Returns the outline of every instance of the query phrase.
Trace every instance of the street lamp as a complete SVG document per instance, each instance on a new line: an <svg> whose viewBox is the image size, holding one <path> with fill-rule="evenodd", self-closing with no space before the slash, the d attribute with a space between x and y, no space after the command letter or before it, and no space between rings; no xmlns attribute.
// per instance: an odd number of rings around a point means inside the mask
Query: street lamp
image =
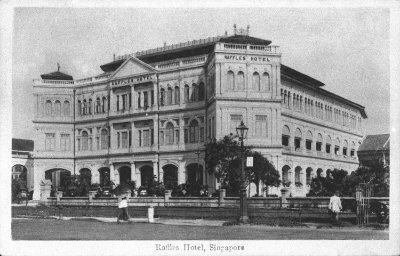
<svg viewBox="0 0 400 256"><path fill-rule="evenodd" d="M240 211L239 222L242 223L247 223L248 221L247 205L246 190L245 178L244 161L244 141L247 137L248 127L244 125L243 120L242 120L240 124L236 129L237 134L241 143L241 165L242 163L240 182Z"/></svg>

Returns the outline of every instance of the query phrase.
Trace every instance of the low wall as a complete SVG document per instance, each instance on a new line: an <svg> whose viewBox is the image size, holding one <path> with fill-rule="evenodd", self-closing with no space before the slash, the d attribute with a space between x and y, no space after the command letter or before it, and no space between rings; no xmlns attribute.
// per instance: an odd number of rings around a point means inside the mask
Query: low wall
<svg viewBox="0 0 400 256"><path fill-rule="evenodd" d="M169 208L173 207L178 208L208 208L212 209L225 208L239 208L239 197L132 197L129 202L129 207L162 207ZM294 211L301 209L311 209L324 211L328 208L330 197L290 197L286 198L276 197L256 197L254 198L248 198L247 201L249 211L252 209L290 209ZM41 204L52 206L81 206L85 207L92 206L102 206L115 207L118 203L118 198L114 197L95 198L91 197L50 197ZM343 197L341 200L344 212L349 211L355 211L356 207L356 202L354 197ZM389 198L370 198L370 202L378 201L389 205Z"/></svg>

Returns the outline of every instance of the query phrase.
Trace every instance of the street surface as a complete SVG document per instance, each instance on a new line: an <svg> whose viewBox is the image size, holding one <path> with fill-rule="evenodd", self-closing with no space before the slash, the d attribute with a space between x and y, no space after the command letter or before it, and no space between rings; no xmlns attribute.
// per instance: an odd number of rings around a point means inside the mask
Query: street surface
<svg viewBox="0 0 400 256"><path fill-rule="evenodd" d="M367 240L374 239L378 240L389 239L389 234L388 230L383 230L361 229L356 227L346 228L325 228L317 229L313 228L291 227L273 227L260 225L242 226L210 226L184 225L144 223L137 222L116 224L116 222L102 222L95 220L67 220L45 219L12 219L12 238L15 240L252 240L320 240Z"/></svg>

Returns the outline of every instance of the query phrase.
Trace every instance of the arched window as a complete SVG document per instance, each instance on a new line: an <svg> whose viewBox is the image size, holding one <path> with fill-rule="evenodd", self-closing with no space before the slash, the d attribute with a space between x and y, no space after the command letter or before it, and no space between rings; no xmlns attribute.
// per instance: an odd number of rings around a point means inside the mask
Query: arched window
<svg viewBox="0 0 400 256"><path fill-rule="evenodd" d="M172 105L172 88L170 87L168 87L167 90L166 105Z"/></svg>
<svg viewBox="0 0 400 256"><path fill-rule="evenodd" d="M204 88L204 84L202 81L199 85L199 98L198 96L199 101L203 101L204 99L204 95L205 93Z"/></svg>
<svg viewBox="0 0 400 256"><path fill-rule="evenodd" d="M178 86L175 86L174 93L175 98L175 102L173 103L178 104L180 103L180 90Z"/></svg>
<svg viewBox="0 0 400 256"><path fill-rule="evenodd" d="M326 143L325 141L326 149L326 153L329 154L331 153L331 143L332 145L331 137L328 135L326 138Z"/></svg>
<svg viewBox="0 0 400 256"><path fill-rule="evenodd" d="M86 115L87 113L87 102L85 98L83 101L83 115Z"/></svg>
<svg viewBox="0 0 400 256"><path fill-rule="evenodd" d="M77 104L79 104L77 106L78 110L78 114L81 115L82 115L82 103L79 99Z"/></svg>
<svg viewBox="0 0 400 256"><path fill-rule="evenodd" d="M294 141L295 150L298 149L302 148L301 147L301 143L302 133L300 129L298 127L295 132L295 136Z"/></svg>
<svg viewBox="0 0 400 256"><path fill-rule="evenodd" d="M52 102L49 100L47 100L45 104L45 112L46 116L51 116L52 114Z"/></svg>
<svg viewBox="0 0 400 256"><path fill-rule="evenodd" d="M88 114L92 114L92 99L89 99L88 104Z"/></svg>
<svg viewBox="0 0 400 256"><path fill-rule="evenodd" d="M258 72L254 72L253 75L253 82L252 80L253 90L256 91L261 91L260 82L260 76Z"/></svg>
<svg viewBox="0 0 400 256"><path fill-rule="evenodd" d="M197 121L198 120L193 120L190 122L189 129L189 138L190 143L195 143L199 141L199 125Z"/></svg>
<svg viewBox="0 0 400 256"><path fill-rule="evenodd" d="M344 157L345 156L349 155L348 154L348 144L347 140L344 140L343 149L342 149Z"/></svg>
<svg viewBox="0 0 400 256"><path fill-rule="evenodd" d="M228 90L231 91L235 90L235 83L234 76L234 72L230 71L228 71L227 76L227 80Z"/></svg>
<svg viewBox="0 0 400 256"><path fill-rule="evenodd" d="M193 102L198 101L198 86L196 84L192 84L192 97L191 99Z"/></svg>
<svg viewBox="0 0 400 256"><path fill-rule="evenodd" d="M164 88L161 88L160 93L160 105L163 106L164 104L165 95L165 91Z"/></svg>
<svg viewBox="0 0 400 256"><path fill-rule="evenodd" d="M63 115L65 116L69 116L70 114L70 105L69 101L65 100L67 101L64 101L63 106Z"/></svg>
<svg viewBox="0 0 400 256"><path fill-rule="evenodd" d="M82 134L82 150L88 150L88 133L85 131L83 131Z"/></svg>
<svg viewBox="0 0 400 256"><path fill-rule="evenodd" d="M101 132L101 149L107 149L109 147L108 138L108 131L106 129L102 129Z"/></svg>
<svg viewBox="0 0 400 256"><path fill-rule="evenodd" d="M167 145L171 145L174 144L174 127L172 123L168 122L166 126L165 141Z"/></svg>
<svg viewBox="0 0 400 256"><path fill-rule="evenodd" d="M319 132L317 136L316 147L316 151L322 151L322 145L323 139L321 134Z"/></svg>
<svg viewBox="0 0 400 256"><path fill-rule="evenodd" d="M187 103L189 102L189 85L186 84L184 87L184 102Z"/></svg>
<svg viewBox="0 0 400 256"><path fill-rule="evenodd" d="M106 97L103 97L102 100L102 112L105 113L107 101Z"/></svg>
<svg viewBox="0 0 400 256"><path fill-rule="evenodd" d="M311 150L312 148L313 135L312 135L311 131L308 131L306 137L306 148L307 150Z"/></svg>
<svg viewBox="0 0 400 256"><path fill-rule="evenodd" d="M101 102L99 96L96 100L96 113L100 113L101 111Z"/></svg>
<svg viewBox="0 0 400 256"><path fill-rule="evenodd" d="M239 71L237 77L237 86L236 90L240 90L238 91L244 90L244 73L241 71Z"/></svg>
<svg viewBox="0 0 400 256"><path fill-rule="evenodd" d="M285 146L289 146L290 136L290 130L288 126L284 125L282 131L282 145Z"/></svg>
<svg viewBox="0 0 400 256"><path fill-rule="evenodd" d="M55 111L54 112L55 116L60 116L61 114L61 102L57 100L58 101L55 101L54 107Z"/></svg>
<svg viewBox="0 0 400 256"><path fill-rule="evenodd" d="M334 149L335 155L339 155L340 153L339 149L340 151L340 141L338 137L335 141L335 148Z"/></svg>
<svg viewBox="0 0 400 256"><path fill-rule="evenodd" d="M266 72L263 73L262 82L262 90L266 90L269 91L271 90L270 81L270 77L268 73Z"/></svg>

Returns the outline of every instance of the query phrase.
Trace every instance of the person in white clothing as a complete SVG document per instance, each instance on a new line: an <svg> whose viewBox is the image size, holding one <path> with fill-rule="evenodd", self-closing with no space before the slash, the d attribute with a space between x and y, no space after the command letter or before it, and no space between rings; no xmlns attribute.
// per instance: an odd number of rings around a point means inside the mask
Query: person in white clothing
<svg viewBox="0 0 400 256"><path fill-rule="evenodd" d="M342 209L341 201L339 195L339 191L335 191L334 195L331 197L330 198L329 206L328 207L331 214L331 217L333 224L338 224L339 220L339 214Z"/></svg>
<svg viewBox="0 0 400 256"><path fill-rule="evenodd" d="M123 197L119 203L118 206L119 210L119 214L117 220L118 223L120 223L120 220L128 221L130 217L129 218L128 207L128 199L127 197Z"/></svg>

